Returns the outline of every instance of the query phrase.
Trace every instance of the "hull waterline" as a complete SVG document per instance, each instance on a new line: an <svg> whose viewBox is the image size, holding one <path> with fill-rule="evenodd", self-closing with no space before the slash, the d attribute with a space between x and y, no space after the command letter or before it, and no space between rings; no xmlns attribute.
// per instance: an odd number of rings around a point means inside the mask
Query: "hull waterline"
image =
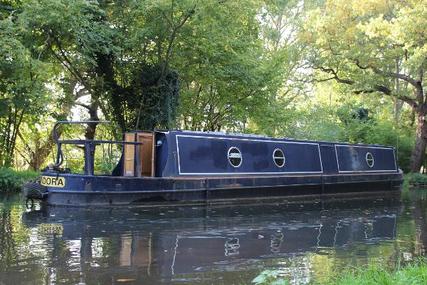
<svg viewBox="0 0 427 285"><path fill-rule="evenodd" d="M382 174L340 175L277 177L203 178L180 178L176 179L119 177L95 176L64 175L68 185L66 189L46 187L47 195L45 201L50 205L62 205L77 206L100 205L152 204L165 202L186 203L201 203L212 202L225 203L235 201L242 202L246 200L261 199L276 199L281 197L311 199L334 196L338 197L343 196L367 195L371 193L400 191L403 179L401 173L394 174Z"/></svg>

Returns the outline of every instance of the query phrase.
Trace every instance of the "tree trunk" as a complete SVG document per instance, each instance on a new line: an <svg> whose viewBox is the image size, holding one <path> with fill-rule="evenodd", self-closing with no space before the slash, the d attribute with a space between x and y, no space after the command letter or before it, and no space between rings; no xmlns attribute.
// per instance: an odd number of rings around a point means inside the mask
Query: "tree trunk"
<svg viewBox="0 0 427 285"><path fill-rule="evenodd" d="M89 115L89 120L92 121L98 121L99 119L97 112L98 110L98 98L93 98L96 97L92 95L92 102L89 107L88 109ZM97 123L88 123L85 130L85 138L88 140L93 140L95 136L96 129Z"/></svg>
<svg viewBox="0 0 427 285"><path fill-rule="evenodd" d="M40 142L36 142L36 147L32 153L31 153L29 165L31 170L37 171L41 169L41 166L49 155L50 154L55 143L53 139L52 132L50 132L47 141L41 145L40 146ZM59 133L63 132L60 129Z"/></svg>
<svg viewBox="0 0 427 285"><path fill-rule="evenodd" d="M53 135L51 130L48 137L46 141L40 142L38 146L32 151L29 149L31 154L29 163L30 169L37 171L41 169L41 167L45 162L48 157L51 153L55 145L55 141L53 139ZM78 83L77 81L70 81L64 88L64 92L66 93L67 97L61 105L59 114L54 114L53 117L56 121L62 120L66 120L70 113L72 108L76 101L80 96L80 94L76 95L73 94L75 88ZM59 138L64 130L61 127L56 131ZM21 140L25 143L22 137Z"/></svg>
<svg viewBox="0 0 427 285"><path fill-rule="evenodd" d="M425 150L426 152L427 140L427 124L425 120L425 115L422 113L418 113L417 116L416 139L414 148L411 155L411 164L410 166L411 172L419 172L424 160Z"/></svg>

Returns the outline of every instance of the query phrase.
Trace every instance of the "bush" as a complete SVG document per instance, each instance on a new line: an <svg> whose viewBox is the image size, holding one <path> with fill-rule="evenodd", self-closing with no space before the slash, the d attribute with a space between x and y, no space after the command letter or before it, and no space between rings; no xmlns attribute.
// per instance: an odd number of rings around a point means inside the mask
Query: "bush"
<svg viewBox="0 0 427 285"><path fill-rule="evenodd" d="M416 173L410 173L412 174L407 174L405 177L405 179L410 186L427 186L427 176L426 174Z"/></svg>
<svg viewBox="0 0 427 285"><path fill-rule="evenodd" d="M37 172L31 171L16 171L12 169L8 168L0 168L0 192L19 192L23 184L30 180L34 179L39 175Z"/></svg>

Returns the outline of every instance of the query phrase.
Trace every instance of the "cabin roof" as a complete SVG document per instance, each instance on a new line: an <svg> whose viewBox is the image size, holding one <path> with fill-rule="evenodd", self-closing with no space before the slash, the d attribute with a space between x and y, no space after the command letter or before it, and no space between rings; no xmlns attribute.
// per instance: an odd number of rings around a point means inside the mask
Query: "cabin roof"
<svg viewBox="0 0 427 285"><path fill-rule="evenodd" d="M378 144L351 143L345 142L334 141L310 140L303 140L291 138L283 137L279 138L271 137L263 135L250 134L240 133L222 132L212 131L201 131L179 130L155 130L155 132L160 133L178 135L190 135L212 137L244 138L251 139L272 140L283 141L283 140L287 141L291 141L313 143L319 143L332 144L347 145L368 146L387 147L394 148L393 146L389 146Z"/></svg>

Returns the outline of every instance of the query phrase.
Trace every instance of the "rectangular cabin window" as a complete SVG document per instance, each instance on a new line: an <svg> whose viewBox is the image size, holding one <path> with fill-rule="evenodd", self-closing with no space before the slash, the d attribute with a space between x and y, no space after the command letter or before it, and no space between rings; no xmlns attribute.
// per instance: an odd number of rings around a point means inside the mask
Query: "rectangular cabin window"
<svg viewBox="0 0 427 285"><path fill-rule="evenodd" d="M125 145L125 151L124 176L154 176L155 170L155 164L154 166L155 158L154 133L146 132L139 132L135 133L125 133L125 142L138 142L143 144L141 145Z"/></svg>

